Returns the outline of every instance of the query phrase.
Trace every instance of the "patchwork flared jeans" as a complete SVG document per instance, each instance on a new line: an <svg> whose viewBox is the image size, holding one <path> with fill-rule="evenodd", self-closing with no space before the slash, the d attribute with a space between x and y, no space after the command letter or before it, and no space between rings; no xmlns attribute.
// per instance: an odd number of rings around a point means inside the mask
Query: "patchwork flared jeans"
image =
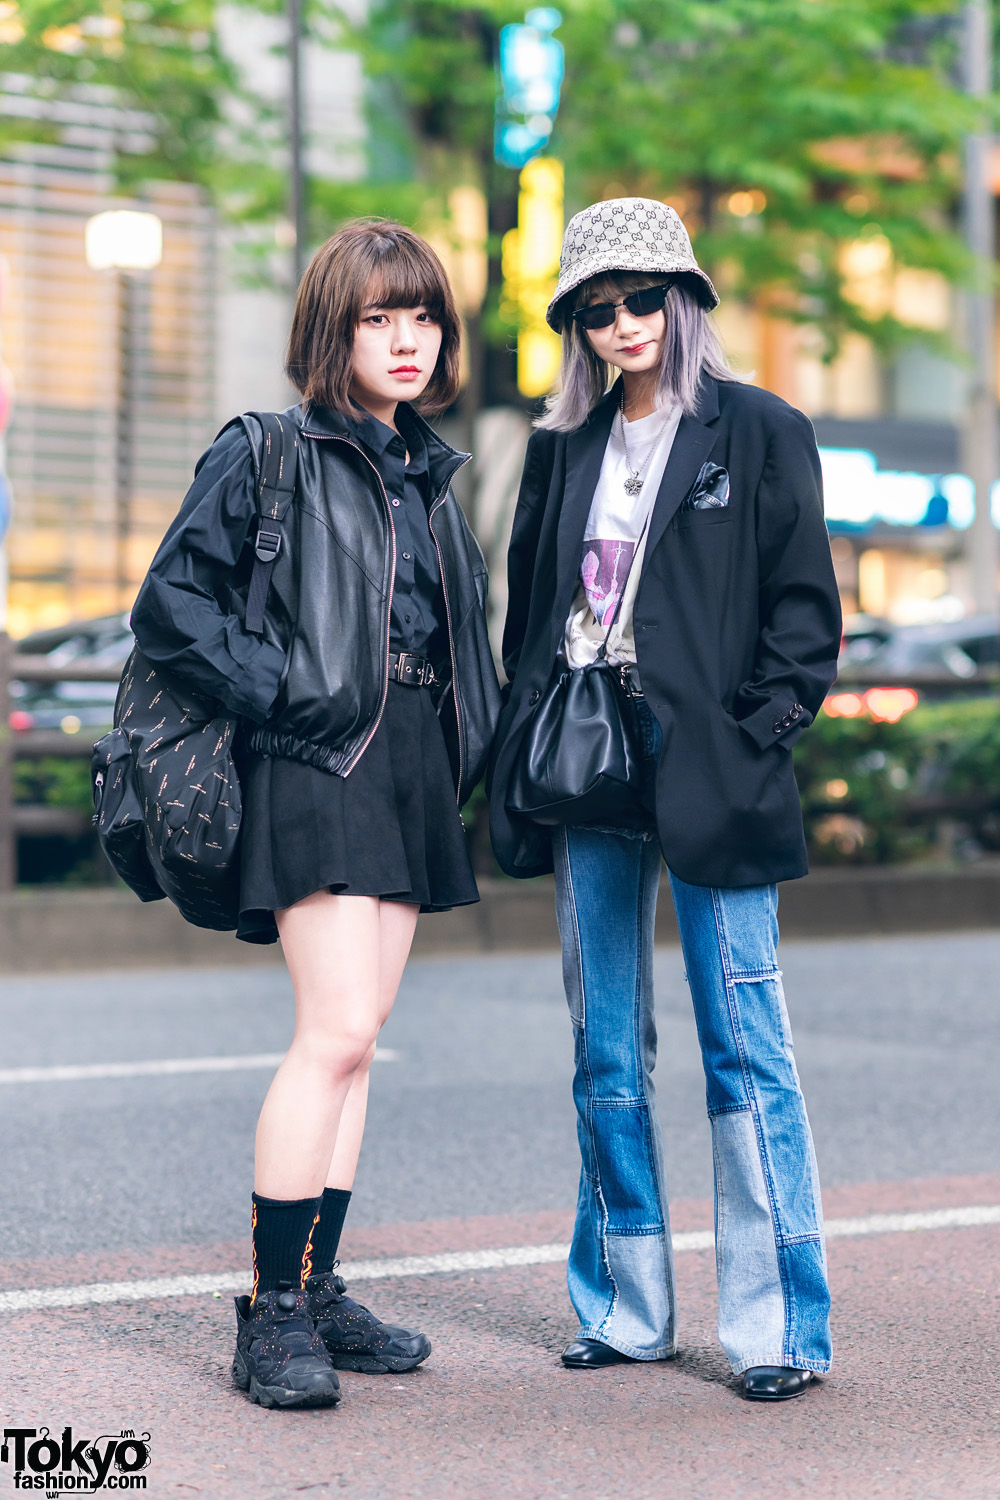
<svg viewBox="0 0 1000 1500"><path fill-rule="evenodd" d="M670 880L703 1059L713 1143L720 1340L735 1373L760 1365L790 1366L822 1372L830 1367L829 1299L818 1175L812 1139L794 1060L790 1030L777 958L777 888L716 889L691 886L671 875ZM575 1037L574 1089L582 1163L576 1220L568 1268L569 1293L581 1324L579 1333L643 1361L670 1358L676 1347L676 1320L671 1238L653 1079L656 1050L652 965L655 910L661 865L659 843L653 833L565 827L555 834L556 891L565 985Z"/></svg>

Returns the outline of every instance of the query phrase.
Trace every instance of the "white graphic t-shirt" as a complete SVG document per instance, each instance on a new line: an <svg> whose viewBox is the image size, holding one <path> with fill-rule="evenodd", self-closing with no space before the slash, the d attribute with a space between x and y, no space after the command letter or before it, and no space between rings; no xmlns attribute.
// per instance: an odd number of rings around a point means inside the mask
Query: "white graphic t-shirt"
<svg viewBox="0 0 1000 1500"><path fill-rule="evenodd" d="M629 495L624 486L629 476L618 415L612 427L585 530L580 566L580 581L566 626L564 652L570 668L583 666L593 662L624 587L624 598L608 642L608 658L616 662L636 662L631 614L642 568L642 556L636 554L649 518L680 420L681 408L677 406L625 424L631 469L640 471L643 482L639 495Z"/></svg>

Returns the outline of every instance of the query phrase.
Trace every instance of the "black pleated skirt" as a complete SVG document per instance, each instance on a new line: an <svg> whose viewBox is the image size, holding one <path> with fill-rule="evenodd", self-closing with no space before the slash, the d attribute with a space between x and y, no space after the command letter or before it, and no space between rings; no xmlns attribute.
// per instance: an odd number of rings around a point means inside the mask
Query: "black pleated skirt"
<svg viewBox="0 0 1000 1500"><path fill-rule="evenodd" d="M455 789L443 735L430 691L390 683L380 726L355 767L346 778L283 757L247 755L239 767L243 793L240 914L237 936L247 942L268 943L278 940L273 913L325 888L334 893L371 896L418 905L422 912L441 912L480 899L455 798Z"/></svg>

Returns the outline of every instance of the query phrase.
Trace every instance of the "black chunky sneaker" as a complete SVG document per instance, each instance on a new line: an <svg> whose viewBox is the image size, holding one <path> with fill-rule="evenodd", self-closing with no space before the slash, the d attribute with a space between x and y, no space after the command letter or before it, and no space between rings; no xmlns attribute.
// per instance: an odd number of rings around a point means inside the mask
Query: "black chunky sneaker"
<svg viewBox="0 0 1000 1500"><path fill-rule="evenodd" d="M302 1291L283 1290L261 1293L251 1309L249 1296L236 1297L237 1342L232 1371L235 1384L263 1407L299 1408L334 1405L340 1401L340 1383L309 1310L308 1295Z"/></svg>
<svg viewBox="0 0 1000 1500"><path fill-rule="evenodd" d="M337 1369L376 1374L405 1372L414 1369L431 1354L431 1343L424 1334L382 1323L367 1309L346 1295L346 1282L332 1271L309 1276L305 1284L310 1310L333 1366Z"/></svg>

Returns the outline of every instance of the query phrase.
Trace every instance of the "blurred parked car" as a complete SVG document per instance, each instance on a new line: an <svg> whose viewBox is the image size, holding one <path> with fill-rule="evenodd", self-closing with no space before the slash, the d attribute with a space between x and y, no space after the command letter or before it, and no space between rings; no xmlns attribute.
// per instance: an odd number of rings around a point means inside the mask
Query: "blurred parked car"
<svg viewBox="0 0 1000 1500"><path fill-rule="evenodd" d="M74 681L71 675L74 663L122 669L134 643L127 615L118 614L65 625L26 636L15 643L16 654L44 657L52 666L67 669L67 680L56 683L31 683L12 681L10 687L12 702L10 725L16 731L37 728L61 728L72 733L86 727L110 726L117 687L115 682L101 683Z"/></svg>
<svg viewBox="0 0 1000 1500"><path fill-rule="evenodd" d="M845 616L843 627L843 634L840 661L841 671L846 666L867 663L878 650L887 643L893 632L893 625L884 618L862 613Z"/></svg>
<svg viewBox="0 0 1000 1500"><path fill-rule="evenodd" d="M887 639L862 659L842 657L842 670L853 666L863 670L866 681L876 674L888 684L899 677L918 682L921 677L940 678L944 673L955 680L956 685L975 676L982 669L996 668L1000 662L1000 616L983 615L950 622L895 627Z"/></svg>

